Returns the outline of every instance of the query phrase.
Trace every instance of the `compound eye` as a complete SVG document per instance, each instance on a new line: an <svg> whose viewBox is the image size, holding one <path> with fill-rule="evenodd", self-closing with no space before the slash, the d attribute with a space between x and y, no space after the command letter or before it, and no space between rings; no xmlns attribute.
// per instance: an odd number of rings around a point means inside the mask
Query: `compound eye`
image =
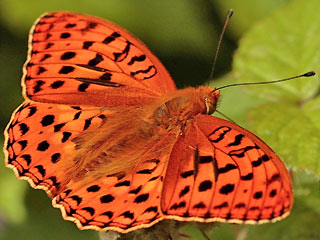
<svg viewBox="0 0 320 240"><path fill-rule="evenodd" d="M205 102L206 110L205 114L211 115L212 114L213 114L216 109L216 105L212 103L210 99L206 97L204 100Z"/></svg>

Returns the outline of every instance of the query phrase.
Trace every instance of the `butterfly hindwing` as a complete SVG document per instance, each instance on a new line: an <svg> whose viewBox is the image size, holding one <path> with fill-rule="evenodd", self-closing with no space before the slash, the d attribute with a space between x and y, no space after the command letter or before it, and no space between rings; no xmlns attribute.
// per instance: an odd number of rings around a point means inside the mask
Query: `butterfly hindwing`
<svg viewBox="0 0 320 240"><path fill-rule="evenodd" d="M135 167L129 172L121 172L110 175L105 175L98 178L91 178L91 181L82 182L72 181L67 184L65 191L56 196L53 200L53 205L61 209L64 218L76 222L80 229L113 230L125 233L137 229L148 227L165 218L160 207L161 196L161 192L168 162L170 151L175 141L175 135L170 135L162 136L161 141L155 142L149 150L140 156ZM94 175L93 171L90 176Z"/></svg>
<svg viewBox="0 0 320 240"><path fill-rule="evenodd" d="M218 221L240 223L252 223L265 222L287 216L292 206L293 198L290 177L284 165L270 148L253 134L231 122L215 117L204 115L198 115L195 119L194 124L187 130L184 138L180 137L173 149L164 183L163 191L162 208L166 215L179 219L193 221Z"/></svg>

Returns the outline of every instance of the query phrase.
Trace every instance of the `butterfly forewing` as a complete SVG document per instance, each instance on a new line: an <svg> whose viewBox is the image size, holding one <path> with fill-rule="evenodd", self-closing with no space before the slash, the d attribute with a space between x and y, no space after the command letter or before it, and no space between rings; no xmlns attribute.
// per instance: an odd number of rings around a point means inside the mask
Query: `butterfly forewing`
<svg viewBox="0 0 320 240"><path fill-rule="evenodd" d="M47 13L37 21L30 33L29 56L24 68L23 86L25 84L25 93L27 97L37 101L45 102L84 105L104 106L139 105L147 103L168 91L176 90L175 85L167 71L156 57L138 40L117 25L95 17L65 12Z"/></svg>

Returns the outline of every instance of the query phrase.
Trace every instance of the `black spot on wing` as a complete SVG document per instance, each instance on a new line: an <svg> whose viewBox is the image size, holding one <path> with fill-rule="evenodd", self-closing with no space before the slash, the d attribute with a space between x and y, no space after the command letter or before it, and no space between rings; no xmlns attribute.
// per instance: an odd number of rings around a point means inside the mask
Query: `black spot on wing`
<svg viewBox="0 0 320 240"><path fill-rule="evenodd" d="M58 132L67 124L65 123L61 123L54 126L54 132Z"/></svg>
<svg viewBox="0 0 320 240"><path fill-rule="evenodd" d="M228 202L224 202L220 204L213 207L215 209L220 209L228 207Z"/></svg>
<svg viewBox="0 0 320 240"><path fill-rule="evenodd" d="M33 85L33 90L34 94L40 92L42 90L42 86L46 83L42 80L37 80L34 86Z"/></svg>
<svg viewBox="0 0 320 240"><path fill-rule="evenodd" d="M270 197L272 197L276 196L277 192L276 188L275 190L274 188L269 194Z"/></svg>
<svg viewBox="0 0 320 240"><path fill-rule="evenodd" d="M243 148L237 150L233 150L229 152L230 157L231 156L234 156L240 158L244 157L246 152L247 152L253 149L261 149L256 145L252 146L247 146Z"/></svg>
<svg viewBox="0 0 320 240"><path fill-rule="evenodd" d="M88 88L90 84L88 83L81 83L78 87L78 91L83 92L85 92L87 88Z"/></svg>
<svg viewBox="0 0 320 240"><path fill-rule="evenodd" d="M120 62L122 61L127 57L130 50L131 43L128 40L126 43L126 46L122 52L116 52L112 55L114 55L114 61L116 62Z"/></svg>
<svg viewBox="0 0 320 240"><path fill-rule="evenodd" d="M51 125L53 123L55 118L54 119L54 115L47 115L43 117L41 121L41 124L43 127Z"/></svg>
<svg viewBox="0 0 320 240"><path fill-rule="evenodd" d="M194 171L193 170L189 170L189 171L184 172L179 175L183 178L186 178L192 176L193 176Z"/></svg>
<svg viewBox="0 0 320 240"><path fill-rule="evenodd" d="M202 209L206 208L206 205L202 202L196 204L192 207L198 209Z"/></svg>
<svg viewBox="0 0 320 240"><path fill-rule="evenodd" d="M53 56L50 54L47 54L43 55L43 56L40 61L41 62L45 61L45 60L50 58Z"/></svg>
<svg viewBox="0 0 320 240"><path fill-rule="evenodd" d="M264 194L260 191L259 191L255 193L253 197L256 199L260 199L263 195Z"/></svg>
<svg viewBox="0 0 320 240"><path fill-rule="evenodd" d="M120 216L122 216L126 218L133 219L134 217L134 213L130 212L131 211L125 211L127 212L123 212Z"/></svg>
<svg viewBox="0 0 320 240"><path fill-rule="evenodd" d="M65 28L73 28L77 25L74 23L69 23L65 25Z"/></svg>
<svg viewBox="0 0 320 240"><path fill-rule="evenodd" d="M246 180L244 181L251 180L253 179L253 173L252 172L250 173L246 174L248 175L241 176L241 180Z"/></svg>
<svg viewBox="0 0 320 240"><path fill-rule="evenodd" d="M61 158L61 154L59 153L54 153L51 157L51 162L53 163L57 163Z"/></svg>
<svg viewBox="0 0 320 240"><path fill-rule="evenodd" d="M108 203L112 202L115 198L110 194L106 194L108 195L105 195L100 198L100 202L103 203Z"/></svg>
<svg viewBox="0 0 320 240"><path fill-rule="evenodd" d="M183 202L173 204L170 208L170 210L176 210L180 208L184 208L186 206L186 202L185 201L181 201Z"/></svg>
<svg viewBox="0 0 320 240"><path fill-rule="evenodd" d="M238 134L237 136L236 134L234 141L228 144L227 146L229 147L233 146L237 146L241 144L241 142L244 137L244 135L242 134Z"/></svg>
<svg viewBox="0 0 320 240"><path fill-rule="evenodd" d="M63 132L63 137L61 141L63 143L67 141L70 137L72 134L69 132Z"/></svg>
<svg viewBox="0 0 320 240"><path fill-rule="evenodd" d="M98 185L91 185L91 186L87 188L87 192L98 192L100 190L100 186Z"/></svg>
<svg viewBox="0 0 320 240"><path fill-rule="evenodd" d="M73 120L75 120L79 119L80 115L81 115L82 111L78 111L80 112L77 112L74 116Z"/></svg>
<svg viewBox="0 0 320 240"><path fill-rule="evenodd" d="M49 147L50 146L48 142L46 141L42 141L42 142L38 144L37 150L40 151L46 151Z"/></svg>
<svg viewBox="0 0 320 240"><path fill-rule="evenodd" d="M200 156L199 160L199 164L205 163L209 163L213 162L213 160L212 156Z"/></svg>
<svg viewBox="0 0 320 240"><path fill-rule="evenodd" d="M191 187L187 186L182 190L181 191L179 194L179 196L180 198L187 194L190 190L190 188Z"/></svg>
<svg viewBox="0 0 320 240"><path fill-rule="evenodd" d="M19 157L23 158L26 162L28 166L29 166L32 160L31 156L28 154L24 154Z"/></svg>
<svg viewBox="0 0 320 240"><path fill-rule="evenodd" d="M51 42L50 42L46 44L45 49L49 49L55 44Z"/></svg>
<svg viewBox="0 0 320 240"><path fill-rule="evenodd" d="M206 180L202 182L201 182L199 186L199 190L198 188L199 192L201 192L206 191L212 188L212 182L210 180Z"/></svg>
<svg viewBox="0 0 320 240"><path fill-rule="evenodd" d="M280 180L280 176L279 173L275 173L275 175L274 173L270 179L269 178L267 184L271 184L272 182L279 181Z"/></svg>
<svg viewBox="0 0 320 240"><path fill-rule="evenodd" d="M76 69L74 67L70 66L64 66L59 70L59 74L68 74L74 71Z"/></svg>
<svg viewBox="0 0 320 240"><path fill-rule="evenodd" d="M237 166L233 164L228 163L225 167L218 168L218 170L219 174L226 173L232 170L237 169Z"/></svg>
<svg viewBox="0 0 320 240"><path fill-rule="evenodd" d="M257 167L261 165L262 164L262 160L263 159L259 158L256 160L251 162L251 163L253 167Z"/></svg>
<svg viewBox="0 0 320 240"><path fill-rule="evenodd" d="M227 184L223 186L222 186L219 191L221 194L225 194L226 195L234 191L234 184Z"/></svg>
<svg viewBox="0 0 320 240"><path fill-rule="evenodd" d="M158 207L156 206L151 206L153 207L148 207L150 208L145 209L144 213L155 212L155 214L158 210Z"/></svg>
<svg viewBox="0 0 320 240"><path fill-rule="evenodd" d="M119 33L115 32L114 32L109 36L107 37L101 42L105 44L110 44L112 42L117 38L121 36Z"/></svg>
<svg viewBox="0 0 320 240"><path fill-rule="evenodd" d="M69 52L65 52L61 55L60 59L63 60L69 60L75 57L76 55L76 53L71 51L67 51Z"/></svg>
<svg viewBox="0 0 320 240"><path fill-rule="evenodd" d="M45 39L48 40L52 35L53 34L47 33Z"/></svg>
<svg viewBox="0 0 320 240"><path fill-rule="evenodd" d="M111 211L107 211L101 214L102 215L107 216L110 220L112 218L114 213Z"/></svg>
<svg viewBox="0 0 320 240"><path fill-rule="evenodd" d="M46 172L43 166L42 165L39 165L35 166L35 167L41 175L43 178L45 176Z"/></svg>
<svg viewBox="0 0 320 240"><path fill-rule="evenodd" d="M142 80L149 79L155 76L157 72L155 67L152 65L150 65L147 69L135 71L136 72L132 72L129 74L133 77L134 77L139 74L143 74L144 78L143 76ZM147 74L151 72L151 70L153 70L155 71L151 74L147 76L144 75ZM141 79L140 77L139 79Z"/></svg>
<svg viewBox="0 0 320 240"><path fill-rule="evenodd" d="M65 82L66 81L58 80L54 82L49 86L53 89L57 89L63 86Z"/></svg>
<svg viewBox="0 0 320 240"><path fill-rule="evenodd" d="M60 38L65 39L69 38L71 35L70 33L66 32L64 34L63 32L60 36Z"/></svg>
<svg viewBox="0 0 320 240"><path fill-rule="evenodd" d="M82 48L85 49L89 49L89 46L90 48L93 44L93 42L91 41L85 41L83 44Z"/></svg>
<svg viewBox="0 0 320 240"><path fill-rule="evenodd" d="M142 194L138 196L137 196L134 201L136 203L141 203L147 201L148 197L149 199L149 194Z"/></svg>
<svg viewBox="0 0 320 240"><path fill-rule="evenodd" d="M142 62L146 59L146 55L142 54L144 55L136 56L132 57L129 63L128 64L128 65L132 65L136 62Z"/></svg>
<svg viewBox="0 0 320 240"><path fill-rule="evenodd" d="M268 157L265 153L263 156L261 156L262 161L265 162L266 162L270 160L269 155Z"/></svg>
<svg viewBox="0 0 320 240"><path fill-rule="evenodd" d="M88 62L88 65L91 66L95 66L97 65L104 60L101 54L97 53L95 57Z"/></svg>
<svg viewBox="0 0 320 240"><path fill-rule="evenodd" d="M47 69L43 67L40 66L38 69L37 75L39 75L47 71Z"/></svg>
<svg viewBox="0 0 320 240"><path fill-rule="evenodd" d="M222 126L216 129L211 133L209 135L210 141L214 143L217 143L224 139L224 137L227 133L231 131L231 128L224 126ZM221 132L217 138L213 139L212 136L216 134L217 132Z"/></svg>
<svg viewBox="0 0 320 240"><path fill-rule="evenodd" d="M95 210L93 208L89 207L85 207L80 209L81 210L83 210L87 212L92 216L95 214Z"/></svg>
<svg viewBox="0 0 320 240"><path fill-rule="evenodd" d="M37 107L33 106L34 107L29 107L29 113L27 117L29 118L30 117L36 113L37 111Z"/></svg>
<svg viewBox="0 0 320 240"><path fill-rule="evenodd" d="M130 186L130 181L126 180L121 182L120 182L114 185L114 187L129 186Z"/></svg>
<svg viewBox="0 0 320 240"><path fill-rule="evenodd" d="M92 118L89 118L85 120L85 124L83 130L87 130L90 126L92 121Z"/></svg>
<svg viewBox="0 0 320 240"><path fill-rule="evenodd" d="M263 155L256 160L251 162L251 163L253 167L257 167L261 165L263 163L261 162L266 162L270 160L270 158L265 154Z"/></svg>
<svg viewBox="0 0 320 240"><path fill-rule="evenodd" d="M245 208L246 206L246 204L244 203L239 203L235 205L235 208Z"/></svg>
<svg viewBox="0 0 320 240"><path fill-rule="evenodd" d="M82 198L77 195L72 196L68 197L77 202L77 206L78 205L82 202Z"/></svg>
<svg viewBox="0 0 320 240"><path fill-rule="evenodd" d="M87 22L87 23L86 27L81 29L81 31L85 31L83 32L88 31L90 31L88 30L96 28L97 25L99 25L95 22Z"/></svg>
<svg viewBox="0 0 320 240"><path fill-rule="evenodd" d="M24 123L20 123L19 125L20 131L22 135L26 134L29 130L29 127Z"/></svg>
<svg viewBox="0 0 320 240"><path fill-rule="evenodd" d="M130 194L138 194L142 188L141 184L140 186L135 189L129 191Z"/></svg>

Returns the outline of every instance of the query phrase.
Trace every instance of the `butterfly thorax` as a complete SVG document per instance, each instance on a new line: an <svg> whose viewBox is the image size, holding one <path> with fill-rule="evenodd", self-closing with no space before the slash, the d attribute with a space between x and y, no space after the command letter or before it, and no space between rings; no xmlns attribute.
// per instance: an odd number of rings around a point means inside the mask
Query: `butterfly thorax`
<svg viewBox="0 0 320 240"><path fill-rule="evenodd" d="M164 96L158 105L153 112L151 117L154 122L158 125L162 126L166 129L174 128L177 126L183 126L190 120L195 116L199 114L211 114L215 111L218 99L220 96L220 92L216 90L209 87L200 87L198 88L188 88L176 91L173 95Z"/></svg>

